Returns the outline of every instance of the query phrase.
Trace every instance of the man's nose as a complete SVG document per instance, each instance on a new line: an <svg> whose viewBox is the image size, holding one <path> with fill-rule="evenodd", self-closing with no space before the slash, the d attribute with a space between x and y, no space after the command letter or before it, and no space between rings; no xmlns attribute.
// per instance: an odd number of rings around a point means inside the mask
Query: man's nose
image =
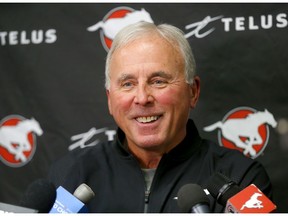
<svg viewBox="0 0 288 216"><path fill-rule="evenodd" d="M152 94L152 92L150 88L148 87L150 86L144 85L139 85L137 88L137 89L134 100L135 103L141 105L145 105L150 103L153 102L154 98Z"/></svg>

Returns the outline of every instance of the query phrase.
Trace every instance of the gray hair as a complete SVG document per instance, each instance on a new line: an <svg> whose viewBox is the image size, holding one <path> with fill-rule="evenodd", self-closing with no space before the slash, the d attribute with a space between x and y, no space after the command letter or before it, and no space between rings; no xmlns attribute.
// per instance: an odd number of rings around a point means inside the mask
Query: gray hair
<svg viewBox="0 0 288 216"><path fill-rule="evenodd" d="M179 49L183 56L185 64L185 79L188 84L192 84L196 73L196 65L192 51L188 41L185 37L183 31L174 26L167 24L163 24L156 26L155 24L146 22L138 22L138 23L130 25L122 29L116 36L113 41L112 46L109 51L106 59L105 80L105 88L108 89L110 88L110 75L109 77L110 69L110 64L112 57L113 53L118 49L126 45L130 42L138 38L149 35L155 33L166 40L170 43L175 46L175 48Z"/></svg>

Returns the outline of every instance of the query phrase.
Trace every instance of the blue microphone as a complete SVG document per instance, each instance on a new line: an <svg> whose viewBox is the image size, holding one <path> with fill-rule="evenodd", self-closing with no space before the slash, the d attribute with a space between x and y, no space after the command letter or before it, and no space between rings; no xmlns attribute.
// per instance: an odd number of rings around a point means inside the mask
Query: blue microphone
<svg viewBox="0 0 288 216"><path fill-rule="evenodd" d="M50 211L49 213L65 213L63 214L70 213L88 213L88 209L86 205L85 204L91 200L95 195L91 188L85 184L83 183L77 188L73 194L73 195L64 188L61 186L58 187L56 191L56 199L53 206Z"/></svg>

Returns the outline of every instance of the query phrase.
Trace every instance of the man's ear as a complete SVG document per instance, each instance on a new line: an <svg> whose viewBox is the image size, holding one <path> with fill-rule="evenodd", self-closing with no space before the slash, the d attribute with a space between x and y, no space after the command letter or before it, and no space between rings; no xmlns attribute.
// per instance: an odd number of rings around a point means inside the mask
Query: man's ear
<svg viewBox="0 0 288 216"><path fill-rule="evenodd" d="M110 92L107 88L106 91L106 93L108 105L109 113L112 115L111 101L110 98Z"/></svg>
<svg viewBox="0 0 288 216"><path fill-rule="evenodd" d="M193 82L192 86L191 84L190 86L191 90L191 94L190 105L191 109L194 109L195 108L199 98L200 94L200 78L199 76L195 76Z"/></svg>

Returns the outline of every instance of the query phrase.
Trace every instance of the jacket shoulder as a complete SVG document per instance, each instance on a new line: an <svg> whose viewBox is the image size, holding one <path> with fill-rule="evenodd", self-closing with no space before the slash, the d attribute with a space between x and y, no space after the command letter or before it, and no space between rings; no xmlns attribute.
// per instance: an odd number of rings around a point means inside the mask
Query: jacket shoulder
<svg viewBox="0 0 288 216"><path fill-rule="evenodd" d="M271 184L270 179L264 167L260 162L255 159L252 159L244 155L239 151L230 149L217 145L217 144L207 140L203 140L203 144L207 146L207 153L211 158L212 162L210 163L213 164L215 172L219 172L225 175L238 184L242 188L246 187L251 184L255 184L259 189L269 197L273 196L272 195L272 188Z"/></svg>
<svg viewBox="0 0 288 216"><path fill-rule="evenodd" d="M80 184L84 182L87 175L91 170L100 165L101 161L103 161L106 156L107 158L112 150L111 143L107 142L105 143L100 143L95 146L91 147L87 147L83 149L76 149L68 153L51 164L48 174L48 178L56 187L60 186L65 186L65 188L71 192L79 185L76 184Z"/></svg>

